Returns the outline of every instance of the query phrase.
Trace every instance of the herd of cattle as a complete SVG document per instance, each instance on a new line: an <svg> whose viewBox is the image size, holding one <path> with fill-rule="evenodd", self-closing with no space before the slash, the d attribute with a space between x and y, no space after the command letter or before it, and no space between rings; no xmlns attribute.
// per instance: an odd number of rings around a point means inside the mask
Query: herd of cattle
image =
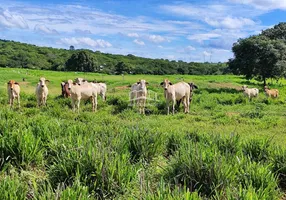
<svg viewBox="0 0 286 200"><path fill-rule="evenodd" d="M93 112L97 110L97 96L100 95L105 102L106 98L107 86L105 83L89 82L81 78L76 78L74 81L70 80L61 83L62 96L67 98L70 97L73 111L77 110L79 113L80 101L82 100L86 100L90 99L92 103L92 110ZM175 105L178 104L178 105L182 102L184 106L184 112L189 114L189 109L193 94L193 90L199 88L193 83L179 82L173 85L167 78L160 84L164 89L164 95L166 100L167 112L168 115L170 111L170 102L172 105L172 112L174 115L175 109ZM145 114L145 109L147 97L147 88L148 82L142 79L135 83L131 86L130 99L131 107L135 104L139 107L140 114ZM46 83L50 81L42 77L38 81L35 92L38 106L45 105L47 100L48 94L48 88ZM14 99L17 99L18 104L20 108L20 88L19 83L15 82L14 80L10 80L7 84L8 98L10 106L12 108ZM259 92L258 88L249 88L245 84L242 88L243 94L250 99L258 96ZM266 85L264 88L265 95L268 97L277 98L279 95L279 91L276 89L269 89Z"/></svg>

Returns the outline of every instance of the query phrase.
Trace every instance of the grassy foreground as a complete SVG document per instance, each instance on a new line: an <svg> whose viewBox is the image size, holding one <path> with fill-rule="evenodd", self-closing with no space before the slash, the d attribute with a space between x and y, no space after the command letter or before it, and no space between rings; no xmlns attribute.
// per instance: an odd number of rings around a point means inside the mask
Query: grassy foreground
<svg viewBox="0 0 286 200"><path fill-rule="evenodd" d="M0 69L0 181L0 199L201 199L279 199L286 188L286 153L285 149L286 129L286 90L285 81L270 86L280 90L280 98L274 100L266 98L258 82L246 80L237 76L159 76L137 75L124 77L87 73L58 72L17 69ZM73 113L70 106L70 100L59 97L61 91L60 84L62 80L72 79L81 77L91 80L105 81L108 85L107 102L99 101L98 112L91 113L91 103L81 104L81 114ZM194 83L200 88L195 91L189 114L183 114L182 110L173 116L166 116L163 90L159 85L165 77L175 83L181 80ZM151 94L157 94L157 101L149 101L146 117L139 115L136 109L128 108L129 85L141 78L147 80L149 84L148 89ZM44 76L51 81L49 85L48 107L36 108L35 87L40 76ZM6 83L11 79L18 81L21 87L21 108L8 109ZM250 102L238 91L243 84L261 89L259 97Z"/></svg>

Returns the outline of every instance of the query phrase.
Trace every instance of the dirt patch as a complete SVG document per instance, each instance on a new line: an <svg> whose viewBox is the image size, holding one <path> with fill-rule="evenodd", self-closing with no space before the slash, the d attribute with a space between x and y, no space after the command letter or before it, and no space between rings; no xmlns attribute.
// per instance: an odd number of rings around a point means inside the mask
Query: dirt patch
<svg viewBox="0 0 286 200"><path fill-rule="evenodd" d="M229 88L239 90L237 91L241 90L241 86L234 85L231 83L210 83L207 85L211 88Z"/></svg>
<svg viewBox="0 0 286 200"><path fill-rule="evenodd" d="M20 86L23 85L27 85L31 82L18 82Z"/></svg>
<svg viewBox="0 0 286 200"><path fill-rule="evenodd" d="M119 86L115 87L115 89L122 90L124 90L130 88L127 84L126 86Z"/></svg>
<svg viewBox="0 0 286 200"><path fill-rule="evenodd" d="M236 116L240 114L239 112L226 112L226 115L229 116Z"/></svg>

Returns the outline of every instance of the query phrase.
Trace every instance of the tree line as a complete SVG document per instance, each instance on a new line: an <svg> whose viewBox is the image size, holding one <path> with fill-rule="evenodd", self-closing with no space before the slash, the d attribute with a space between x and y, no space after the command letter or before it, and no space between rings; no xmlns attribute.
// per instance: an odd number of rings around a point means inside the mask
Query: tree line
<svg viewBox="0 0 286 200"><path fill-rule="evenodd" d="M234 58L229 60L229 70L235 74L239 74L244 75L248 79L254 78L263 82L266 86L266 80L270 78L278 80L281 78L286 78L286 23L285 22L277 24L272 28L267 29L263 31L259 34L244 39L240 39L233 45L232 50L234 53Z"/></svg>
<svg viewBox="0 0 286 200"><path fill-rule="evenodd" d="M116 55L83 49L76 49L72 45L69 50L46 47L39 47L34 45L5 40L0 40L0 67L22 68L39 69L62 71L74 71L93 72L109 74L152 74L156 75L171 74L189 74L200 75L223 74L227 72L227 63L207 63L209 62L201 63L197 62L171 61L164 59L152 59L135 56L131 54L125 55Z"/></svg>

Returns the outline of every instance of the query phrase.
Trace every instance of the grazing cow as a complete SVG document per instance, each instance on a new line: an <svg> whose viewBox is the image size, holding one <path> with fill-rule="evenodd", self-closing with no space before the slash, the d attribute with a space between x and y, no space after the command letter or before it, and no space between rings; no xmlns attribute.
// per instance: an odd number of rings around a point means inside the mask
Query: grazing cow
<svg viewBox="0 0 286 200"><path fill-rule="evenodd" d="M266 86L265 85L264 90L266 97L277 98L279 95L279 91L276 89L270 89Z"/></svg>
<svg viewBox="0 0 286 200"><path fill-rule="evenodd" d="M244 85L242 87L243 94L249 98L250 101L252 97L257 97L259 93L259 90L256 88L248 88L248 86Z"/></svg>
<svg viewBox="0 0 286 200"><path fill-rule="evenodd" d="M135 83L131 86L130 99L131 107L135 102L136 99L136 103L139 108L140 115L141 114L145 114L145 109L147 94L147 89L146 85L149 83L144 80L142 80L144 79L140 80L136 83Z"/></svg>
<svg viewBox="0 0 286 200"><path fill-rule="evenodd" d="M48 89L46 83L46 82L50 82L51 81L47 80L43 77L42 76L39 80L39 81L36 87L36 92L35 90L37 100L38 106L45 105L46 105L47 98L48 94Z"/></svg>
<svg viewBox="0 0 286 200"><path fill-rule="evenodd" d="M190 93L191 89L189 84L184 82L180 82L173 85L168 79L165 79L161 84L164 88L164 95L166 99L167 110L167 114L169 114L169 102L171 101L173 105L172 113L174 114L175 110L176 101L179 100L183 100L184 110L185 113L189 113L190 97Z"/></svg>
<svg viewBox="0 0 286 200"><path fill-rule="evenodd" d="M97 109L97 96L99 89L97 85L93 83L87 83L79 85L77 83L73 83L73 81L72 80L68 80L68 83L67 81L69 92L70 90L72 105L73 111L75 111L76 107L79 113L80 102L82 100L80 99L85 100L91 99L92 105L92 110L94 113Z"/></svg>
<svg viewBox="0 0 286 200"><path fill-rule="evenodd" d="M67 82L61 82L62 95L64 98L68 98L70 95L70 93L68 89L68 85Z"/></svg>
<svg viewBox="0 0 286 200"><path fill-rule="evenodd" d="M13 105L14 100L16 97L18 104L19 108L20 106L20 87L18 83L13 80L10 80L7 84L8 99L10 107L14 106Z"/></svg>

